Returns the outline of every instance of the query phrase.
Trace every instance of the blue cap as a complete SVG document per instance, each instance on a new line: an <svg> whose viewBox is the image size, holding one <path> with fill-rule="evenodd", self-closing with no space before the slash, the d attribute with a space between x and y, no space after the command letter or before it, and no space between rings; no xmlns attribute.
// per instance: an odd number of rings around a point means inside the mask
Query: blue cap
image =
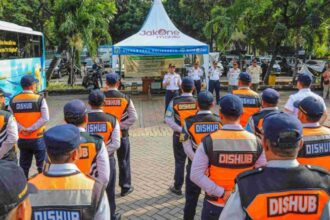
<svg viewBox="0 0 330 220"><path fill-rule="evenodd" d="M264 137L269 140L278 144L279 147L288 148L293 147L292 143L293 144L300 140L302 137L302 125L300 121L294 116L290 114L282 112L278 113L273 113L265 117L263 125Z"/></svg>
<svg viewBox="0 0 330 220"><path fill-rule="evenodd" d="M110 84L114 84L118 82L120 78L119 77L117 73L110 73L106 75L106 81Z"/></svg>
<svg viewBox="0 0 330 220"><path fill-rule="evenodd" d="M89 95L88 100L89 98L89 104L95 106L101 106L103 104L105 96L103 92L99 90L92 90L90 94Z"/></svg>
<svg viewBox="0 0 330 220"><path fill-rule="evenodd" d="M208 107L212 105L214 101L214 97L213 97L212 93L211 93L208 91L202 91L204 92L200 92L198 96L198 103L200 107Z"/></svg>
<svg viewBox="0 0 330 220"><path fill-rule="evenodd" d="M78 99L76 99L67 103L64 107L64 113L65 117L76 117L74 118L85 115L87 112L87 107L84 102Z"/></svg>
<svg viewBox="0 0 330 220"><path fill-rule="evenodd" d="M262 100L266 102L266 103L273 104L277 104L280 97L280 95L276 90L271 88L268 88L263 91L261 97L262 95Z"/></svg>
<svg viewBox="0 0 330 220"><path fill-rule="evenodd" d="M7 97L7 98L11 96L11 93L7 93L2 89L0 87L0 96L2 96Z"/></svg>
<svg viewBox="0 0 330 220"><path fill-rule="evenodd" d="M220 100L220 112L228 116L240 116L243 112L243 104L241 100L238 96L230 94L223 96Z"/></svg>
<svg viewBox="0 0 330 220"><path fill-rule="evenodd" d="M64 124L66 125L61 125L51 128L45 132L44 136L47 152L51 154L58 155L72 151L79 147L79 146L81 142L79 129L75 126L70 124Z"/></svg>
<svg viewBox="0 0 330 220"><path fill-rule="evenodd" d="M302 111L304 114L316 119L319 118L321 118L324 112L324 106L322 102L318 99L312 96L309 96L300 101L298 101L294 103L294 107L295 107Z"/></svg>
<svg viewBox="0 0 330 220"><path fill-rule="evenodd" d="M187 76L183 78L182 81L181 87L184 88L189 89L189 88L193 89L194 87L194 81L191 77Z"/></svg>
<svg viewBox="0 0 330 220"><path fill-rule="evenodd" d="M303 83L304 85L308 86L312 84L313 78L310 74L306 73L302 73L298 75L298 81Z"/></svg>
<svg viewBox="0 0 330 220"><path fill-rule="evenodd" d="M28 87L33 85L34 83L38 83L39 81L39 80L35 78L31 75L24 75L21 79L20 83L22 87Z"/></svg>
<svg viewBox="0 0 330 220"><path fill-rule="evenodd" d="M252 80L250 74L247 73L247 72L243 72L239 74L239 79L240 81L250 83Z"/></svg>

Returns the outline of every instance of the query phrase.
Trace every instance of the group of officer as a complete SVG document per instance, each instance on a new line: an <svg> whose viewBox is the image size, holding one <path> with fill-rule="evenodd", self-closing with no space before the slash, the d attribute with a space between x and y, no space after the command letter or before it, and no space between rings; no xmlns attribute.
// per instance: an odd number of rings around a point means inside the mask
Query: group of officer
<svg viewBox="0 0 330 220"><path fill-rule="evenodd" d="M201 217L202 220L223 219L266 219L270 218L299 219L330 219L329 211L330 187L330 168L329 164L330 152L330 129L321 125L327 117L326 107L322 98L310 90L313 78L309 75L304 73L299 75L297 85L299 91L295 94L291 95L282 112L277 106L281 96L276 90L269 88L264 90L261 95L250 89L252 79L248 73L244 72L239 74L238 88L215 102L213 95L207 91L200 92L196 100L192 94L196 84L191 77L183 77L181 84L182 94L174 98L169 102L165 116L165 121L173 131L173 148L175 164L174 182L169 191L181 196L184 182L184 172L187 156L189 161L186 166L184 219L194 219L199 196L203 190L205 195ZM219 115L215 115L211 111L215 103L219 103Z"/></svg>
<svg viewBox="0 0 330 220"><path fill-rule="evenodd" d="M59 219L110 219L114 220L122 218L120 214L116 212L115 193L116 171L116 163L114 155L117 151L119 171L119 185L121 189L121 196L125 196L131 193L134 189L131 183L130 152L130 146L128 130L137 119L137 114L132 100L126 95L118 91L119 83L119 76L115 73L111 73L106 76L107 87L104 91L96 90L90 92L88 99L90 111L83 101L76 99L69 102L63 107L65 124L54 127L46 131L45 126L50 117L46 101L41 95L35 93L38 81L31 75L22 76L21 83L23 92L13 97L10 101L8 111L0 110L1 131L0 164L0 219L31 219ZM38 175L31 177L27 183L33 155L37 160ZM4 98L11 96L0 89L1 105L5 107ZM16 142L20 151L19 167L18 168L15 148Z"/></svg>

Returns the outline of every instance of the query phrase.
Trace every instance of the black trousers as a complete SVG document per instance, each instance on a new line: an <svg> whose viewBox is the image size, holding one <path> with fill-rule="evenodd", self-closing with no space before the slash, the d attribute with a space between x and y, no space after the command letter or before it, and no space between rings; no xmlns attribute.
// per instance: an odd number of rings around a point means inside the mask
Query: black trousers
<svg viewBox="0 0 330 220"><path fill-rule="evenodd" d="M122 189L122 190L129 189L131 186L131 175L130 156L130 144L129 137L128 135L126 136L121 138L121 145L119 149L117 151L118 162L119 170L119 184Z"/></svg>
<svg viewBox="0 0 330 220"><path fill-rule="evenodd" d="M202 84L201 80L195 80L194 82L196 91L198 96L198 94L199 94L201 90Z"/></svg>
<svg viewBox="0 0 330 220"><path fill-rule="evenodd" d="M188 161L188 163L186 167L186 183L185 181L186 187L185 198L186 198L184 210L184 220L194 220L195 212L196 214L196 209L198 202L199 196L201 192L201 189L194 183L190 180L190 175L192 162L189 158Z"/></svg>
<svg viewBox="0 0 330 220"><path fill-rule="evenodd" d="M182 143L179 140L179 138L180 134L175 132L173 135L173 148L175 163L174 183L174 187L178 190L181 190L182 187L184 182L184 171L186 159L187 157L184 151Z"/></svg>
<svg viewBox="0 0 330 220"><path fill-rule="evenodd" d="M220 216L223 209L223 207L219 207L212 204L205 199L204 200L202 212L201 220L218 220Z"/></svg>
<svg viewBox="0 0 330 220"><path fill-rule="evenodd" d="M111 214L111 220L116 220L116 208L115 195L115 191L116 173L116 161L114 156L112 155L113 156L109 156L110 168L110 176L108 185L106 189L106 191L109 203Z"/></svg>
<svg viewBox="0 0 330 220"><path fill-rule="evenodd" d="M215 90L216 98L216 104L220 103L219 102L220 96L220 81L218 80L209 80L209 91L210 93L211 91L212 95Z"/></svg>
<svg viewBox="0 0 330 220"><path fill-rule="evenodd" d="M179 95L179 91L177 90L166 90L165 97L165 113L166 111L168 106L171 100L175 97Z"/></svg>

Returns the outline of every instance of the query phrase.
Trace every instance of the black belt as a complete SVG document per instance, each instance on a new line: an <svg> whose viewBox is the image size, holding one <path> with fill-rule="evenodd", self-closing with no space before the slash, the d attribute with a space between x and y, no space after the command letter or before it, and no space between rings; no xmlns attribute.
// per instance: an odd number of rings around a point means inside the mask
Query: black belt
<svg viewBox="0 0 330 220"><path fill-rule="evenodd" d="M165 90L170 92L173 93L174 93L178 91L179 90Z"/></svg>
<svg viewBox="0 0 330 220"><path fill-rule="evenodd" d="M213 196L206 194L205 195L205 199L209 201L219 201L217 200L221 198L222 197Z"/></svg>

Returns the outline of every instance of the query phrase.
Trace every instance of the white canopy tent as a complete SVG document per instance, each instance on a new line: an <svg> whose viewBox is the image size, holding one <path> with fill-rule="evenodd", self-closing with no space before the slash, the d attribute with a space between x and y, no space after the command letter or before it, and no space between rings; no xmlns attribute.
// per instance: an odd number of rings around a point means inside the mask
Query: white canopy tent
<svg viewBox="0 0 330 220"><path fill-rule="evenodd" d="M114 45L113 46L112 66L115 67L118 61L118 56L123 55L154 55L158 56L165 55L176 55L199 54L203 54L204 66L206 74L207 74L209 66L209 46L184 34L176 28L168 16L162 3L161 0L154 0L154 2L147 18L140 31L128 38Z"/></svg>

